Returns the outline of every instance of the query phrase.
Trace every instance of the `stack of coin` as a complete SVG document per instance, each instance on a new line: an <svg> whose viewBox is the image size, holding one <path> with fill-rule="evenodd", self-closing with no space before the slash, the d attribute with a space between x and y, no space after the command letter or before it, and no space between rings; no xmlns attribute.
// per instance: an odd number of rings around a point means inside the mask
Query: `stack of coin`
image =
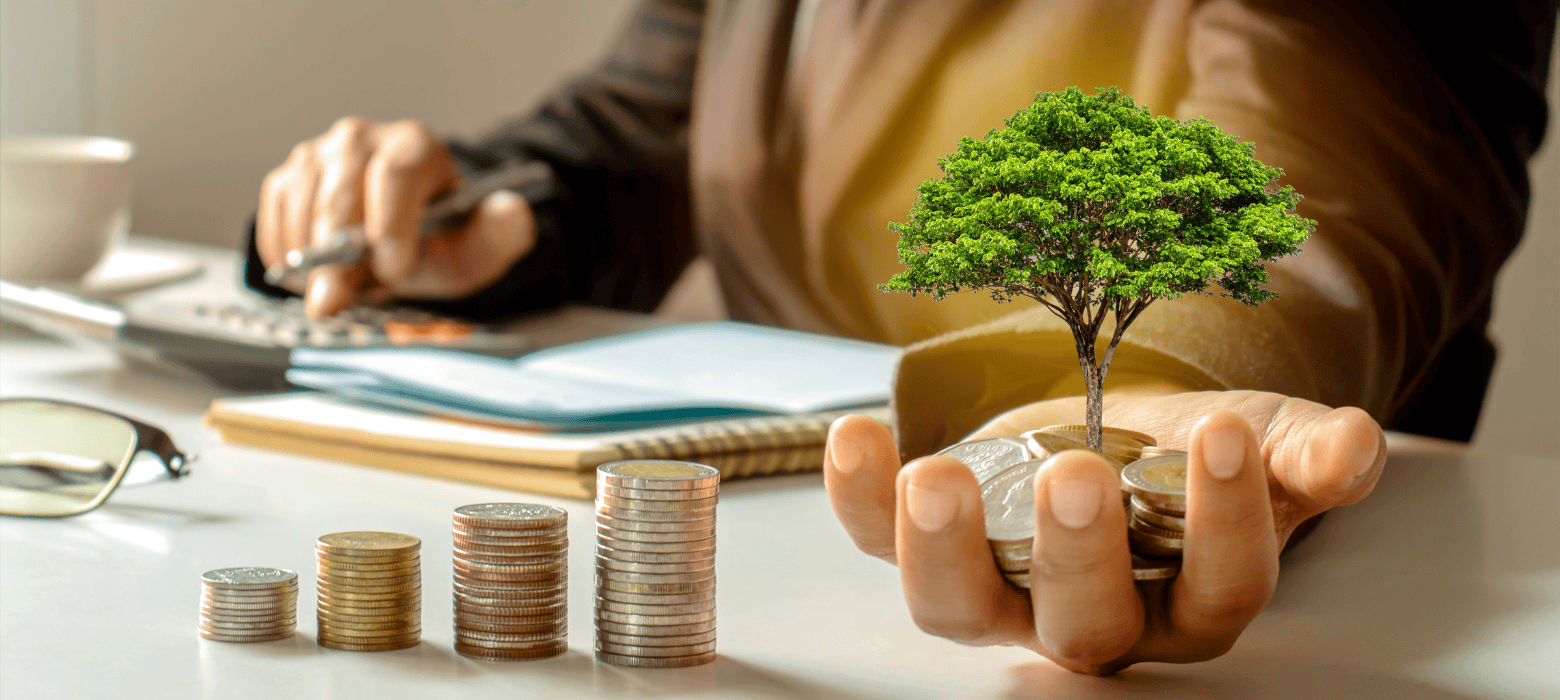
<svg viewBox="0 0 1560 700"><path fill-rule="evenodd" d="M557 507L524 503L491 503L462 506L453 512L454 630L456 651L464 656L489 660L516 661L550 658L567 652L567 512Z"/></svg>
<svg viewBox="0 0 1560 700"><path fill-rule="evenodd" d="M412 647L420 643L421 615L420 539L404 534L360 531L330 534L320 537L317 543L318 582L317 641L320 646L349 651L385 651Z"/></svg>
<svg viewBox="0 0 1560 700"><path fill-rule="evenodd" d="M613 665L648 668L688 667L711 662L715 656L715 516L721 473L706 465L666 460L630 460L600 465L597 484L596 659Z"/></svg>
<svg viewBox="0 0 1560 700"><path fill-rule="evenodd" d="M298 593L297 575L293 571L264 567L237 567L209 571L202 575L203 594L201 608L200 635L208 639L229 642L266 642L293 637L296 625L296 600Z"/></svg>
<svg viewBox="0 0 1560 700"><path fill-rule="evenodd" d="M1113 462L1112 466L1123 465L1140 459L1144 448L1156 445L1157 441L1151 436L1140 432L1108 426L1102 426L1102 454ZM1087 427L1083 425L1053 425L1034 431L1025 432L1021 436L1030 441L1030 448L1040 455L1044 451L1044 447L1036 444L1035 439L1036 435L1048 435L1064 438L1087 448ZM1049 452L1061 451L1053 449ZM1121 467L1116 467L1119 473Z"/></svg>
<svg viewBox="0 0 1560 700"><path fill-rule="evenodd" d="M1185 454L1169 454L1139 460L1132 463L1121 474L1122 490L1130 495L1129 542L1134 553L1145 556L1177 558L1181 556L1185 528L1187 460Z"/></svg>

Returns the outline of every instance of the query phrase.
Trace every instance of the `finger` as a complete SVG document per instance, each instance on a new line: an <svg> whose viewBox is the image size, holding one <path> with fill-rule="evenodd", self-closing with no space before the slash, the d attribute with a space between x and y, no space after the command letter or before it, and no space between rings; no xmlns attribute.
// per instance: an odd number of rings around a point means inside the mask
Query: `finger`
<svg viewBox="0 0 1560 700"><path fill-rule="evenodd" d="M392 287L398 287L411 272L417 260L420 246L421 219L434 195L454 185L459 176L448 155L426 127L416 122L399 122L381 130L379 146L369 160L366 172L364 213L365 233L372 246L371 266L375 278Z"/></svg>
<svg viewBox="0 0 1560 700"><path fill-rule="evenodd" d="M372 148L373 123L360 117L346 117L337 121L320 140L317 149L320 174L314 205L314 220L310 230L312 243L319 244L332 232L361 221L363 204L363 178Z"/></svg>
<svg viewBox="0 0 1560 700"><path fill-rule="evenodd" d="M934 456L913 461L898 474L897 538L895 543L907 605L917 626L931 634L970 645L1027 644L1034 638L1027 596L1008 584L997 569L985 534L984 515L979 488L969 470L955 459Z"/></svg>
<svg viewBox="0 0 1560 700"><path fill-rule="evenodd" d="M267 174L262 183L259 205L257 211L254 243L262 262L267 268L276 267L284 261L286 252L281 222L283 208L284 184L288 176L284 167L279 167Z"/></svg>
<svg viewBox="0 0 1560 700"><path fill-rule="evenodd" d="M458 230L438 233L422 242L421 255L426 264L420 264L399 286L400 293L421 298L444 298L465 296L493 283L534 247L537 239L536 223L531 209L521 196L512 192L500 191L486 197L465 226Z"/></svg>
<svg viewBox="0 0 1560 700"><path fill-rule="evenodd" d="M1364 410L1353 407L1329 409L1318 404L1310 404L1322 410L1312 410L1304 418L1288 421L1283 441L1274 447L1269 462L1288 493L1300 502L1302 519L1332 507L1358 502L1370 493L1379 477L1387 455L1384 431Z"/></svg>
<svg viewBox="0 0 1560 700"><path fill-rule="evenodd" d="M895 513L896 506L895 475L901 467L893 438L886 426L866 416L849 415L836 420L831 426L825 450L824 471L826 488L835 514L859 549L894 563Z"/></svg>
<svg viewBox="0 0 1560 700"><path fill-rule="evenodd" d="M284 183L285 193L282 199L279 217L284 255L288 251L297 250L308 246L312 240L313 212L319 177L319 166L313 152L313 142L296 146L289 160L289 175Z"/></svg>
<svg viewBox="0 0 1560 700"><path fill-rule="evenodd" d="M360 265L349 266L334 264L319 266L309 271L304 304L305 313L309 318L318 319L329 317L359 302L359 290L362 286L366 270Z"/></svg>
<svg viewBox="0 0 1560 700"><path fill-rule="evenodd" d="M1119 476L1098 455L1082 450L1070 450L1049 458L1035 477L1036 535L1030 575L1036 634L1046 655L1071 670L1099 674L1118 670L1111 664L1128 652L1143 634L1144 610L1134 582L1126 532L1126 521L1120 498Z"/></svg>
<svg viewBox="0 0 1560 700"><path fill-rule="evenodd" d="M1255 436L1244 419L1230 411L1217 411L1202 419L1192 430L1187 469L1187 509L1182 570L1171 587L1171 625L1184 639L1176 648L1191 661L1222 655L1271 597L1276 584L1279 550L1271 511L1268 480Z"/></svg>

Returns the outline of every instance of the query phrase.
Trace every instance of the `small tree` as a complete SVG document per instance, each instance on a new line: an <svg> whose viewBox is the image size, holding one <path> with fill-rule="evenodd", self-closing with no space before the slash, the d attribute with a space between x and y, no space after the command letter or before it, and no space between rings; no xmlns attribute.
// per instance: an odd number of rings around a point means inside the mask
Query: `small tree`
<svg viewBox="0 0 1560 700"><path fill-rule="evenodd" d="M1254 306L1276 296L1262 287L1269 279L1263 263L1296 252L1316 224L1293 213L1301 197L1290 187L1277 187L1282 171L1257 161L1251 143L1241 143L1206 120L1181 121L1152 115L1116 88L1099 89L1091 97L1075 87L1043 94L981 140L962 138L956 151L938 162L945 175L921 183L908 223L888 225L900 235L897 252L905 269L879 288L943 298L952 292L985 289L999 302L1021 297L1033 299L1069 324L1086 382L1088 443L1100 450L1103 382L1123 333L1152 302L1189 293L1218 294ZM1096 342L1108 312L1115 326L1102 357L1096 353Z"/></svg>

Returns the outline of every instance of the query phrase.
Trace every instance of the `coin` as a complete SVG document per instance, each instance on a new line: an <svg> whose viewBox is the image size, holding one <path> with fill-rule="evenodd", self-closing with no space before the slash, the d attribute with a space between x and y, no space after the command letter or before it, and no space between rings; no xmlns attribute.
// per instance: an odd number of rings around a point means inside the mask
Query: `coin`
<svg viewBox="0 0 1560 700"><path fill-rule="evenodd" d="M505 531L475 531L453 530L452 535L453 542L462 548L481 547L504 547L508 548L525 547L550 546L557 548L567 548L567 533L563 531L552 533L505 534Z"/></svg>
<svg viewBox="0 0 1560 700"><path fill-rule="evenodd" d="M463 601L454 601L453 608L455 615L463 619L499 618L519 624L528 623L538 623L560 619L566 612L566 600L561 597L553 602L531 606L507 606L476 604Z"/></svg>
<svg viewBox="0 0 1560 700"><path fill-rule="evenodd" d="M381 622L358 622L345 620L335 617L318 616L317 621L319 625L338 630L364 630L373 631L396 630L408 630L414 628L420 628L420 619L407 618L398 620L392 620Z"/></svg>
<svg viewBox="0 0 1560 700"><path fill-rule="evenodd" d="M355 624L369 624L420 623L422 616L420 610L403 612L390 615L356 615L334 611L316 611L316 619L326 619L335 622Z"/></svg>
<svg viewBox="0 0 1560 700"><path fill-rule="evenodd" d="M1142 448L1140 458L1143 459L1160 456L1175 455L1186 456L1185 450L1173 449L1150 445Z"/></svg>
<svg viewBox="0 0 1560 700"><path fill-rule="evenodd" d="M1184 516L1168 515L1154 510L1134 495L1131 500L1131 508L1133 516L1149 524L1168 530L1184 532L1186 523Z"/></svg>
<svg viewBox="0 0 1560 700"><path fill-rule="evenodd" d="M361 610L365 611L411 607L415 607L420 604L421 597L420 593L410 595L393 597L380 600L340 600L324 592L322 592L316 596L318 605L322 607L335 607L347 610Z"/></svg>
<svg viewBox="0 0 1560 700"><path fill-rule="evenodd" d="M256 643L283 640L295 636L296 630L278 631L273 635L255 637L227 635L204 631L200 631L200 636L208 640L233 643Z"/></svg>
<svg viewBox="0 0 1560 700"><path fill-rule="evenodd" d="M492 607L517 608L541 606L563 601L566 597L567 588L563 585L556 588L518 594L510 592L476 590L470 589L456 589L453 601L474 605L480 605ZM489 595L478 595L486 592Z"/></svg>
<svg viewBox="0 0 1560 700"><path fill-rule="evenodd" d="M272 589L289 586L293 588L297 588L297 574L289 570L266 567L234 567L209 571L202 575L202 582L214 588L229 589Z"/></svg>
<svg viewBox="0 0 1560 700"><path fill-rule="evenodd" d="M1133 552L1148 555L1164 557L1177 557L1181 555L1183 544L1182 539L1160 538L1133 528L1128 530L1129 543Z"/></svg>
<svg viewBox="0 0 1560 700"><path fill-rule="evenodd" d="M482 562L472 562L456 557L453 564L458 568L475 573L518 574L557 572L566 566L566 558L559 558L543 563L517 564L505 564Z"/></svg>
<svg viewBox="0 0 1560 700"><path fill-rule="evenodd" d="M1036 459L1020 463L999 474L980 486L985 515L986 537L992 540L1015 540L1032 537L1035 531L1035 512L1033 478L1044 461Z"/></svg>
<svg viewBox="0 0 1560 700"><path fill-rule="evenodd" d="M1184 456L1168 455L1135 461L1121 472L1122 488L1141 500L1150 508L1177 515L1184 515L1186 492L1186 476L1187 462Z"/></svg>
<svg viewBox="0 0 1560 700"><path fill-rule="evenodd" d="M453 552L453 560L475 565L502 566L563 566L568 560L567 552L536 554L507 555L501 554L478 553L457 549Z"/></svg>
<svg viewBox="0 0 1560 700"><path fill-rule="evenodd" d="M602 464L597 468L598 482L611 484L619 487L644 490L701 489L718 487L720 476L718 471L705 465L673 460L626 460Z"/></svg>
<svg viewBox="0 0 1560 700"><path fill-rule="evenodd" d="M335 578L351 579L343 582L352 585L386 585L385 580L419 576L421 572L419 562L393 569L381 569L363 570L352 567L333 564L319 566L318 575L327 575Z"/></svg>
<svg viewBox="0 0 1560 700"><path fill-rule="evenodd" d="M624 510L644 512L674 512L707 511L715 509L718 503L718 495L703 498L669 499L633 499L600 492L596 499L596 510Z"/></svg>
<svg viewBox="0 0 1560 700"><path fill-rule="evenodd" d="M453 521L457 527L479 527L488 528L511 527L518 529L537 529L559 527L567 523L567 512L560 508L545 505L525 503L485 503L466 505L453 510Z"/></svg>
<svg viewBox="0 0 1560 700"><path fill-rule="evenodd" d="M317 585L337 590L360 592L382 592L403 589L409 585L421 583L422 577L420 572L403 576L388 578L352 578L339 576L333 571L323 571L317 574Z"/></svg>
<svg viewBox="0 0 1560 700"><path fill-rule="evenodd" d="M317 639L353 644L370 644L403 642L419 638L421 634L420 627L403 630L367 631L359 630L342 630L334 628L320 628L317 633Z"/></svg>
<svg viewBox="0 0 1560 700"><path fill-rule="evenodd" d="M597 560L597 565L604 568L618 571L651 574L683 573L697 571L713 571L714 557L707 558L701 561L668 563L649 563L630 561L620 561L598 553Z"/></svg>
<svg viewBox="0 0 1560 700"><path fill-rule="evenodd" d="M475 567L456 559L453 563L454 573L461 578L472 581L488 581L520 584L525 583L538 584L565 580L567 576L565 568L555 566L544 569L514 571L491 567Z"/></svg>
<svg viewBox="0 0 1560 700"><path fill-rule="evenodd" d="M1181 566L1181 560L1177 558L1165 558L1145 557L1134 553L1132 557L1134 580L1159 580L1173 578L1178 574Z"/></svg>
<svg viewBox="0 0 1560 700"><path fill-rule="evenodd" d="M630 612L622 612L597 606L595 612L597 619L632 625L661 626L667 626L702 623L714 620L715 616L714 610L694 613L675 615L645 614Z"/></svg>
<svg viewBox="0 0 1560 700"><path fill-rule="evenodd" d="M682 635L660 636L647 636L618 634L607 632L597 633L596 640L616 645L643 646L684 646L709 642L713 642L717 636L714 631Z"/></svg>
<svg viewBox="0 0 1560 700"><path fill-rule="evenodd" d="M610 653L597 650L596 657L598 661L618 666L648 668L679 668L696 666L712 662L716 657L716 653L712 651L705 654L681 657L640 657Z"/></svg>
<svg viewBox="0 0 1560 700"><path fill-rule="evenodd" d="M598 496L606 495L624 499L645 500L666 500L675 501L705 499L714 498L719 494L719 487L692 489L650 490L621 487L609 482L598 482L597 491Z"/></svg>
<svg viewBox="0 0 1560 700"><path fill-rule="evenodd" d="M455 616L454 621L454 627L457 632L464 630L509 634L552 634L556 636L566 635L567 630L567 622L561 618L540 622L521 624L502 622L497 623L471 619L472 616Z"/></svg>
<svg viewBox="0 0 1560 700"><path fill-rule="evenodd" d="M612 530L614 534L629 537L638 537L639 535L630 533L681 533L697 531L702 532L713 532L714 522L708 519L689 521L652 522L631 520L598 513L596 518L598 525Z"/></svg>
<svg viewBox="0 0 1560 700"><path fill-rule="evenodd" d="M641 604L625 603L608 599L602 599L598 597L595 602L596 608L627 613L636 613L656 615L672 615L706 613L715 610L715 600L713 599L692 603L678 604Z"/></svg>
<svg viewBox="0 0 1560 700"><path fill-rule="evenodd" d="M353 531L328 534L320 537L317 543L317 551L328 554L367 557L375 557L414 552L420 549L421 541L416 537L397 533L370 531Z"/></svg>
<svg viewBox="0 0 1560 700"><path fill-rule="evenodd" d="M644 552L618 549L598 543L597 548L598 560L603 557L616 562L634 562L650 564L675 564L698 563L713 561L715 554L714 546L688 551Z"/></svg>
<svg viewBox="0 0 1560 700"><path fill-rule="evenodd" d="M598 531L597 542L612 549L650 553L685 552L714 548L714 533L712 529L702 535L698 533L623 533ZM632 539L626 535L634 535Z"/></svg>
<svg viewBox="0 0 1560 700"><path fill-rule="evenodd" d="M420 638L402 642L367 644L354 644L323 640L318 640L317 644L323 647L346 651L359 651L364 652L400 650L417 646L421 642Z"/></svg>
<svg viewBox="0 0 1560 700"><path fill-rule="evenodd" d="M400 559L392 562L367 564L341 561L317 556L316 560L317 568L328 568L334 573L349 576L367 578L403 575L420 570L420 556L414 556L409 559Z"/></svg>
<svg viewBox="0 0 1560 700"><path fill-rule="evenodd" d="M612 590L599 587L595 591L597 598L629 604L654 605L672 605L691 604L706 601L712 601L716 598L714 587L704 591L676 594L645 594Z"/></svg>
<svg viewBox="0 0 1560 700"><path fill-rule="evenodd" d="M564 654L569 649L565 640L549 646L537 647L529 649L492 649L462 644L458 639L455 644L455 650L462 655L471 658L498 661L519 661L536 660L554 657Z"/></svg>
<svg viewBox="0 0 1560 700"><path fill-rule="evenodd" d="M712 641L680 646L651 646L623 645L602 641L598 639L596 643L597 650L612 654L650 658L655 657L678 657L691 656L715 651L716 642Z"/></svg>
<svg viewBox="0 0 1560 700"><path fill-rule="evenodd" d="M295 627L296 621L295 617L279 620L254 623L248 622L236 622L205 620L200 621L199 628L225 634L266 634Z"/></svg>
<svg viewBox="0 0 1560 700"><path fill-rule="evenodd" d="M1107 438L1120 441L1124 443L1138 443L1142 446L1152 446L1157 445L1157 441L1153 436L1140 432L1112 426L1101 426L1102 440ZM1082 442L1086 442L1087 426L1080 424L1049 425L1038 432L1061 435Z"/></svg>
<svg viewBox="0 0 1560 700"><path fill-rule="evenodd" d="M650 523L652 522L663 523L696 522L712 526L716 513L716 508L707 508L698 510L676 511L643 511L618 508L612 509L604 509L597 510L598 516L603 515L614 518Z"/></svg>
<svg viewBox="0 0 1560 700"><path fill-rule="evenodd" d="M461 643L469 646L494 649L522 649L549 648L560 641L557 637L542 638L535 640L509 640L497 638L478 637L467 634L459 634L456 639Z"/></svg>
<svg viewBox="0 0 1560 700"><path fill-rule="evenodd" d="M607 620L596 620L596 628L598 633L603 632L641 636L669 636L701 633L714 631L717 623L713 619L706 622L677 625L640 625L620 623Z"/></svg>
<svg viewBox="0 0 1560 700"><path fill-rule="evenodd" d="M341 554L335 554L316 549L316 562L322 564L328 563L333 566L346 566L363 570L369 570L373 567L380 566L399 566L420 561L419 552L415 550L386 556L357 556Z"/></svg>
<svg viewBox="0 0 1560 700"><path fill-rule="evenodd" d="M959 443L939 451L937 455L950 457L959 461L966 466L980 483L1017 464L1033 458L1023 439L1011 437L998 437L988 439Z"/></svg>
<svg viewBox="0 0 1560 700"><path fill-rule="evenodd" d="M619 582L649 584L679 584L711 581L716 577L714 568L687 571L675 573L656 574L621 571L598 567L597 572L597 581Z"/></svg>
<svg viewBox="0 0 1560 700"><path fill-rule="evenodd" d="M263 610L241 611L229 611L201 606L201 617L208 620L234 622L260 622L284 619L294 619L296 615L296 609L292 607Z"/></svg>
<svg viewBox="0 0 1560 700"><path fill-rule="evenodd" d="M402 599L411 595L420 595L421 583L415 583L402 586L374 588L362 587L329 586L321 585L318 590L319 597L323 598L327 597L339 601L381 601Z"/></svg>

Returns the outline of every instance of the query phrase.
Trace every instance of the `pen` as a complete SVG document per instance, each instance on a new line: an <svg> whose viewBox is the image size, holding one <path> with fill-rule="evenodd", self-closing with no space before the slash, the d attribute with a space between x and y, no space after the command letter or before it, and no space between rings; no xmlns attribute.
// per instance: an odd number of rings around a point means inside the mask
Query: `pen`
<svg viewBox="0 0 1560 700"><path fill-rule="evenodd" d="M438 231L453 227L464 221L487 196L502 190L515 190L531 202L541 198L550 184L548 167L538 162L526 162L513 165L463 184L447 195L431 202L422 220L419 237L425 238ZM368 243L363 227L359 224L331 231L322 242L313 247L288 251L283 264L266 269L265 280L270 285L280 285L293 275L306 273L316 267L329 264L355 265L367 251Z"/></svg>

